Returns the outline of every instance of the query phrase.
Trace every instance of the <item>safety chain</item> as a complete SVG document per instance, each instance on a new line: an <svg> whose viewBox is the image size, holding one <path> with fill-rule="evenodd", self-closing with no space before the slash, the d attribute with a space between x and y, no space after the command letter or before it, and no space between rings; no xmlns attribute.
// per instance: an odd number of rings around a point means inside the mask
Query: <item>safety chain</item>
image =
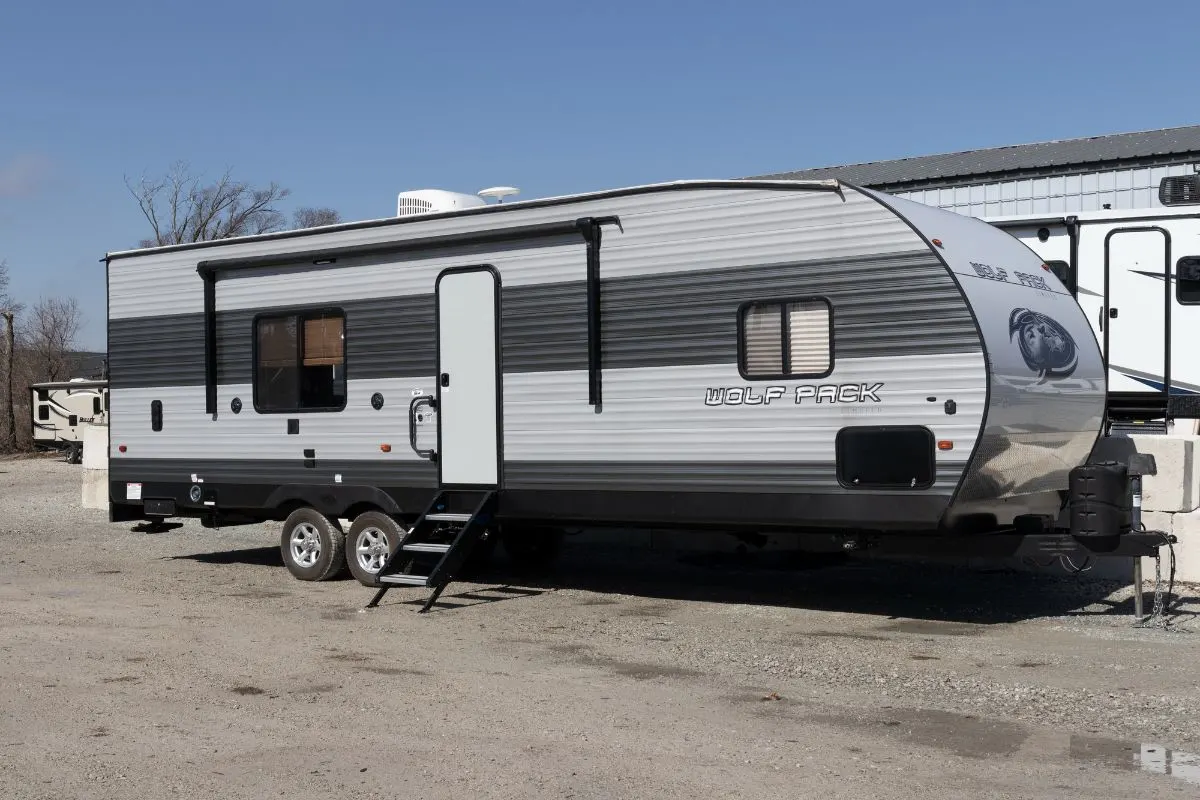
<svg viewBox="0 0 1200 800"><path fill-rule="evenodd" d="M1165 613L1164 586L1161 571L1161 548L1155 548L1155 582L1154 595L1151 614L1134 623L1137 628L1158 628L1164 631L1175 631L1169 618ZM1141 585L1134 589L1141 592Z"/></svg>

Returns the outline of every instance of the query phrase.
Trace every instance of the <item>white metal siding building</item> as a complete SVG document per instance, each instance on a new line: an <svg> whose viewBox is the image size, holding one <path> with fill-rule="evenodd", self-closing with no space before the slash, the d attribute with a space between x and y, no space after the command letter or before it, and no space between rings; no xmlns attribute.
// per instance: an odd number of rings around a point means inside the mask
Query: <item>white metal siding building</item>
<svg viewBox="0 0 1200 800"><path fill-rule="evenodd" d="M1159 184L1163 177L1185 175L1200 171L1200 125L1168 129L1029 144L789 172L762 177L804 180L836 178L970 216L984 217L1066 213L1097 210L1159 208Z"/></svg>

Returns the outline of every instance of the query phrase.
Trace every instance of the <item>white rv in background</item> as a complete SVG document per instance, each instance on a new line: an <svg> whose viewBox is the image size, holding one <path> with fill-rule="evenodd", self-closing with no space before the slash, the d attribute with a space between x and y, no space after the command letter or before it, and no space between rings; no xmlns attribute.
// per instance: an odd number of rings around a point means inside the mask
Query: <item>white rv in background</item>
<svg viewBox="0 0 1200 800"><path fill-rule="evenodd" d="M1200 418L1200 350L1194 344L1200 340L1200 208L1193 206L1135 210L1098 210L1059 215L988 217L984 220L1005 230L1033 249L1076 297L1090 323L1107 362L1109 420L1123 423ZM1011 275L992 275L993 279L1015 281ZM976 270L992 268L977 264Z"/></svg>
<svg viewBox="0 0 1200 800"><path fill-rule="evenodd" d="M107 424L108 404L108 381L78 378L63 382L50 382L31 385L32 440L35 448L65 450L70 461L77 463L82 456L83 434L86 425Z"/></svg>

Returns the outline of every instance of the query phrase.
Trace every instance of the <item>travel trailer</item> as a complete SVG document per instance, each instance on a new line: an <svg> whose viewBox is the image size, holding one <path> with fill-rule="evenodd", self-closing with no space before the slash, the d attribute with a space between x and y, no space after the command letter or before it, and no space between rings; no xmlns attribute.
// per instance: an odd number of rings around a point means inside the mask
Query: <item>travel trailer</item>
<svg viewBox="0 0 1200 800"><path fill-rule="evenodd" d="M347 565L364 584L445 586L474 544L495 532L511 551L532 557L552 546L549 532L564 526L605 524L736 531L865 532L887 536L926 534L957 542L1060 515L1072 470L1085 463L1102 429L1105 369L1085 312L1038 256L1004 231L970 218L838 182L691 181L505 204L466 203L388 219L228 240L108 254L112 520L200 517L210 526L283 519L280 548L289 571L307 581L330 578ZM431 559L433 573L414 573L419 558Z"/></svg>
<svg viewBox="0 0 1200 800"><path fill-rule="evenodd" d="M1040 255L1079 302L1101 346L1107 366L1109 416L1116 422L1131 422L1146 430L1146 422L1158 421L1162 431L1166 422L1182 418L1191 421L1190 433L1200 415L1200 351L1193 344L1200 339L1200 213L1194 205L1137 210L1099 210L1060 215L989 217L985 220L1009 232Z"/></svg>
<svg viewBox="0 0 1200 800"><path fill-rule="evenodd" d="M84 426L106 423L108 408L108 382L103 380L74 379L64 382L49 382L30 385L32 438L35 447L41 449L55 449L65 451L69 460L77 464L82 456Z"/></svg>

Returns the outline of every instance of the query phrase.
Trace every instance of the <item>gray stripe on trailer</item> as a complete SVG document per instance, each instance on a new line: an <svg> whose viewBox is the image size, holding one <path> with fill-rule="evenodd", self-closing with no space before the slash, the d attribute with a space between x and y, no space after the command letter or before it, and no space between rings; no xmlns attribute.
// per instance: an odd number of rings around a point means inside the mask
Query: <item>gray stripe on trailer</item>
<svg viewBox="0 0 1200 800"><path fill-rule="evenodd" d="M334 475L341 475L341 484L392 487L434 488L437 484L436 466L431 462L409 458L402 460L343 460L315 459L314 468L305 468L303 459L288 460L274 459L167 459L115 457L109 460L110 480L154 482L192 482L193 475L209 484L215 483L335 485Z"/></svg>
<svg viewBox="0 0 1200 800"><path fill-rule="evenodd" d="M505 461L504 469L505 489L527 489L712 491L733 489L750 492L784 492L805 489L838 494L890 494L890 490L847 489L838 484L834 462L693 462L671 461L649 462L557 462ZM961 463L938 463L934 487L922 490L893 490L902 494L924 493L948 496L954 489L966 465Z"/></svg>
<svg viewBox="0 0 1200 800"><path fill-rule="evenodd" d="M504 486L508 489L643 491L702 491L783 492L805 489L826 493L855 495L904 494L949 495L957 483L965 465L961 463L938 464L935 486L924 490L861 490L842 488L837 482L833 462L687 462L683 461L623 462L505 461ZM208 484L231 483L266 485L296 484L335 485L334 475L341 475L341 485L423 488L436 488L436 466L430 462L410 460L316 460L314 468L306 468L302 460L149 459L119 457L110 460L110 479L116 481L191 482L193 474Z"/></svg>
<svg viewBox="0 0 1200 800"><path fill-rule="evenodd" d="M738 306L747 300L821 295L834 302L835 358L975 352L981 349L969 311L952 279L931 252L920 251L886 256L675 273L606 280L601 294L604 368L632 368L735 362ZM502 306L503 367L505 372L544 372L587 369L586 289L583 281L510 287L503 289ZM358 300L336 304L346 311L347 375L355 379L423 376L435 373L434 302L432 294ZM110 378L116 388L204 384L202 314L112 320ZM258 310L226 311L218 315L218 381L223 384L251 382L252 321Z"/></svg>

